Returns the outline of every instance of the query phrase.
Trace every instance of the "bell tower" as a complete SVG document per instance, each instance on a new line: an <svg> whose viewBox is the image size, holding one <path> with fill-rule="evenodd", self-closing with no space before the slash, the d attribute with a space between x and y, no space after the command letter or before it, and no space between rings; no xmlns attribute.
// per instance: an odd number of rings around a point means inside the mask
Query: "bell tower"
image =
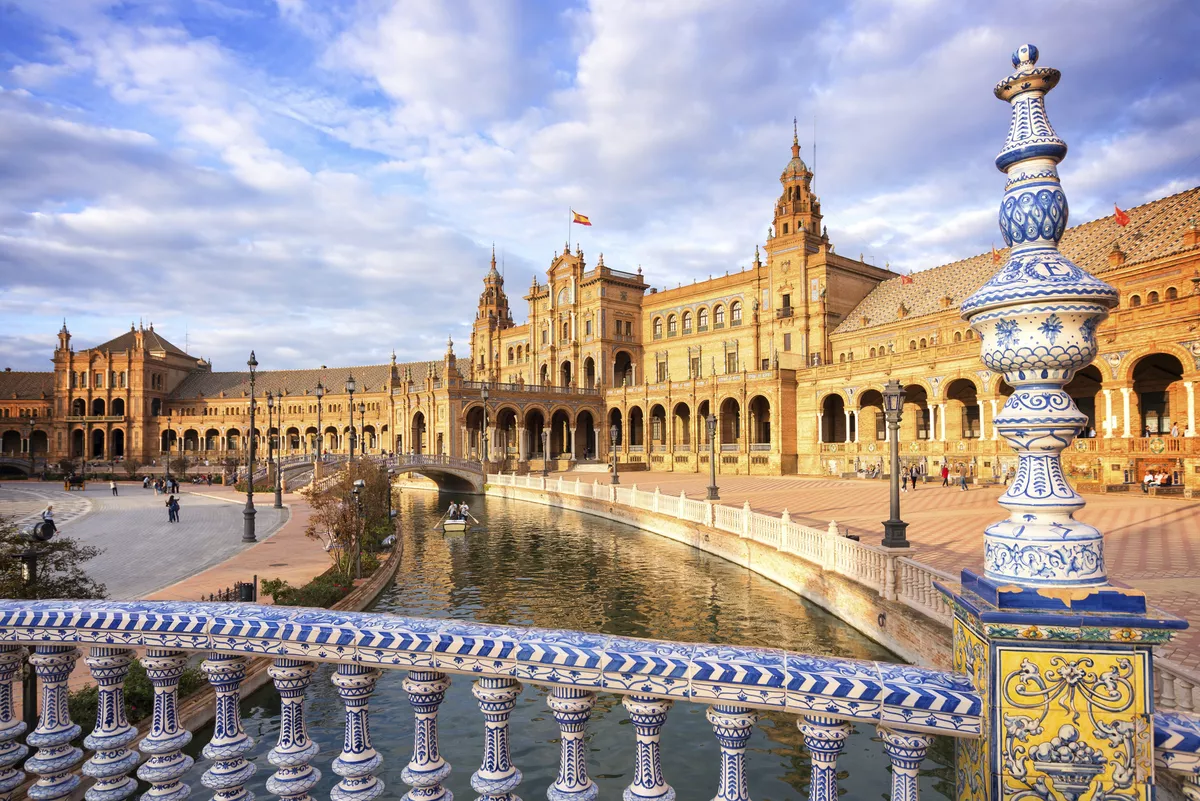
<svg viewBox="0 0 1200 801"><path fill-rule="evenodd" d="M484 289L480 296L476 319L472 330L471 351L472 356L470 373L474 381L499 381L500 361L499 357L500 333L513 325L508 299L503 288L504 280L497 269L494 246L493 244L490 268L484 279Z"/></svg>
<svg viewBox="0 0 1200 801"><path fill-rule="evenodd" d="M819 200L810 192L813 174L801 158L795 118L791 158L780 177L782 192L775 209L774 224L774 237L793 238L805 233L820 237L822 231L822 218Z"/></svg>

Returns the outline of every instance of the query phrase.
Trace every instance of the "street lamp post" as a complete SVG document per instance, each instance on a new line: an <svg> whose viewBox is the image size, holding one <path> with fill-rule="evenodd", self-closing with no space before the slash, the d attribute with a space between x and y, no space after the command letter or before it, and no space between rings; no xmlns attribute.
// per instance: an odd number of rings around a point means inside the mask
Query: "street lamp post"
<svg viewBox="0 0 1200 801"><path fill-rule="evenodd" d="M277 395L279 408L277 416L278 442L278 447L276 453L276 463L274 493L274 508L279 509L283 508L282 499L282 461L284 437L284 429L282 424L283 408L284 410L282 392Z"/></svg>
<svg viewBox="0 0 1200 801"><path fill-rule="evenodd" d="M719 500L718 488L716 481L716 464L717 454L716 443L717 421L715 414L710 414L706 421L708 436L710 444L710 483L707 489L707 500Z"/></svg>
<svg viewBox="0 0 1200 801"><path fill-rule="evenodd" d="M272 485L271 474L276 469L275 464L275 442L272 435L273 429L274 394L268 390L265 394L266 403L268 410L268 457L267 461L268 479Z"/></svg>
<svg viewBox="0 0 1200 801"><path fill-rule="evenodd" d="M349 396L350 427L348 432L349 440L349 459L352 463L354 459L355 439L353 413L354 413L353 396L356 389L356 383L351 372L345 384L345 389Z"/></svg>
<svg viewBox="0 0 1200 801"><path fill-rule="evenodd" d="M33 427L32 417L24 416L22 419L22 432L25 439L30 464L29 471L30 478L32 479L35 469L34 456L32 440Z"/></svg>
<svg viewBox="0 0 1200 801"><path fill-rule="evenodd" d="M488 453L487 431L488 427L488 408L487 406L489 394L487 383L484 381L481 392L483 407L483 412L481 424L481 437L480 441L481 463L485 476L487 471Z"/></svg>
<svg viewBox="0 0 1200 801"><path fill-rule="evenodd" d="M902 412L903 388L898 380L892 379L886 383L883 393L886 419L890 435L889 449L891 470L890 481L890 519L884 522L884 536L882 542L883 547L903 548L910 547L905 535L908 524L900 519L900 504L899 481L900 462L898 440L898 435Z"/></svg>
<svg viewBox="0 0 1200 801"><path fill-rule="evenodd" d="M322 401L325 391L323 384L319 381L314 392L318 402L318 429L316 441L316 462L314 466L314 484L320 477L319 472L323 454L322 406Z"/></svg>
<svg viewBox="0 0 1200 801"><path fill-rule="evenodd" d="M171 445L171 440L173 432L172 421L173 410L169 409L167 414L168 420L167 428L166 445L165 479L168 486L170 482L170 462L172 454Z"/></svg>
<svg viewBox="0 0 1200 801"><path fill-rule="evenodd" d="M255 527L255 517L256 513L253 499L254 489L255 435L255 387L256 369L258 364L253 350L247 363L250 373L249 441L248 450L247 500L243 513L244 519L243 542L256 542Z"/></svg>
<svg viewBox="0 0 1200 801"><path fill-rule="evenodd" d="M616 424L610 425L611 461L611 479L610 483L616 485L620 483L618 472L617 449L618 438L620 431Z"/></svg>
<svg viewBox="0 0 1200 801"><path fill-rule="evenodd" d="M358 520L355 553L355 564L356 578L362 579L361 553L362 539L365 533L365 527L361 491L366 482L362 479L358 479L354 483L352 492L356 508L357 522Z"/></svg>
<svg viewBox="0 0 1200 801"><path fill-rule="evenodd" d="M550 456L549 451L549 430L543 427L542 434L543 458L543 476L547 476Z"/></svg>

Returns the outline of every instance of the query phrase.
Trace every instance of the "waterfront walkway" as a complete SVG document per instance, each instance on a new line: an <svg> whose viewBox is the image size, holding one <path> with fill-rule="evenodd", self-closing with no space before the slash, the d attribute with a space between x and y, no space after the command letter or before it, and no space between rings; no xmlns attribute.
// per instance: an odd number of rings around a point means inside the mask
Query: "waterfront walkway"
<svg viewBox="0 0 1200 801"><path fill-rule="evenodd" d="M1109 578L1144 590L1152 604L1189 620L1193 627L1158 652L1194 672L1200 672L1200 500L1147 497L1136 491L1130 494L1086 495L1087 506L1077 517L1100 528L1106 535L1105 551ZM882 535L882 521L888 517L888 485L886 481L762 476L718 476L720 503L737 507L748 501L755 511L779 515L786 507L793 521L823 529L832 520L849 533L862 535L862 541L877 544ZM964 566L982 571L983 531L990 524L1007 516L997 502L1003 487L972 487L969 491L940 487L940 478L901 495L901 518L909 523L907 534L917 561L956 575ZM621 474L622 485L674 495L684 492L691 498L704 499L708 480L707 475L645 472ZM608 482L607 475L563 473L563 479Z"/></svg>

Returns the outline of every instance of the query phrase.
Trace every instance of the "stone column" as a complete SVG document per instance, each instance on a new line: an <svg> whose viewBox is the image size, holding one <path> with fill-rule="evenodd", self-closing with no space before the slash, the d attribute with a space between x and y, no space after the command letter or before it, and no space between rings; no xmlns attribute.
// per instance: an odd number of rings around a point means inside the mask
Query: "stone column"
<svg viewBox="0 0 1200 801"><path fill-rule="evenodd" d="M860 410L854 410L853 414L854 424L855 422L853 442L857 443L860 441L861 425L861 417Z"/></svg>
<svg viewBox="0 0 1200 801"><path fill-rule="evenodd" d="M1113 418L1112 390L1106 388L1102 390L1105 400L1105 416L1103 428L1104 430L1104 437L1108 438L1112 437L1113 428L1115 427L1115 422Z"/></svg>
<svg viewBox="0 0 1200 801"><path fill-rule="evenodd" d="M819 445L824 442L823 435L823 412L818 411L816 415L817 431L817 441Z"/></svg>
<svg viewBox="0 0 1200 801"><path fill-rule="evenodd" d="M992 430L991 439L994 441L998 440L999 436L999 431L995 423L996 418L998 414L998 403L997 399L992 399L990 402L992 414Z"/></svg>
<svg viewBox="0 0 1200 801"><path fill-rule="evenodd" d="M939 440L944 443L946 439L945 403L939 403L937 415L940 435Z"/></svg>
<svg viewBox="0 0 1200 801"><path fill-rule="evenodd" d="M851 412L848 408L844 408L845 428L845 442L850 442L851 438L850 434L851 428Z"/></svg>
<svg viewBox="0 0 1200 801"><path fill-rule="evenodd" d="M1187 427L1184 434L1187 438L1195 436L1195 401L1192 381L1184 381L1184 385L1186 393L1187 403Z"/></svg>
<svg viewBox="0 0 1200 801"><path fill-rule="evenodd" d="M1120 387L1123 398L1123 437L1128 438L1132 437L1130 423L1131 405L1130 401L1131 387Z"/></svg>
<svg viewBox="0 0 1200 801"><path fill-rule="evenodd" d="M527 445L527 429L523 426L517 426L518 454L518 462L526 462L528 458Z"/></svg>
<svg viewBox="0 0 1200 801"><path fill-rule="evenodd" d="M986 429L985 422L985 408L983 400L977 400L977 404L979 411L979 424L978 439L982 440L986 438L985 433Z"/></svg>

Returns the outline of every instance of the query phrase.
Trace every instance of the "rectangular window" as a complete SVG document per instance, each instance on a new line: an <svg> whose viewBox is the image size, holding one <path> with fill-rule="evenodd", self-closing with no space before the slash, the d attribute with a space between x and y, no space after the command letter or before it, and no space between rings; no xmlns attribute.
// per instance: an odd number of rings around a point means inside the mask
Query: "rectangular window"
<svg viewBox="0 0 1200 801"><path fill-rule="evenodd" d="M632 323L631 321L625 321L625 336L632 336L633 332Z"/></svg>
<svg viewBox="0 0 1200 801"><path fill-rule="evenodd" d="M690 377L695 378L701 377L700 371L701 369L701 361L700 357L691 357L690 364L691 373Z"/></svg>
<svg viewBox="0 0 1200 801"><path fill-rule="evenodd" d="M770 360L767 358L763 358L761 361L761 369L766 370L770 368Z"/></svg>
<svg viewBox="0 0 1200 801"><path fill-rule="evenodd" d="M980 408L976 405L967 405L963 407L962 424L962 435L964 439L980 438Z"/></svg>
<svg viewBox="0 0 1200 801"><path fill-rule="evenodd" d="M668 375L666 362L657 362L657 379L658 383L662 383L666 381Z"/></svg>
<svg viewBox="0 0 1200 801"><path fill-rule="evenodd" d="M783 334L783 349L786 353L791 351L791 333Z"/></svg>
<svg viewBox="0 0 1200 801"><path fill-rule="evenodd" d="M725 365L726 373L736 373L738 370L738 360L736 351L730 351L725 354Z"/></svg>
<svg viewBox="0 0 1200 801"><path fill-rule="evenodd" d="M875 419L875 439L878 441L882 441L886 440L886 419L883 413L879 411L876 411L874 419Z"/></svg>
<svg viewBox="0 0 1200 801"><path fill-rule="evenodd" d="M589 319L585 321L585 336L592 336L592 321Z"/></svg>
<svg viewBox="0 0 1200 801"><path fill-rule="evenodd" d="M763 289L761 293L762 297L761 300L761 307L765 310L770 308L770 293L769 289Z"/></svg>
<svg viewBox="0 0 1200 801"><path fill-rule="evenodd" d="M542 344L548 344L548 330L543 329L542 334Z"/></svg>
<svg viewBox="0 0 1200 801"><path fill-rule="evenodd" d="M94 377L95 379L95 388L103 388L104 384L104 374L101 372L96 372Z"/></svg>
<svg viewBox="0 0 1200 801"><path fill-rule="evenodd" d="M614 320L615 335L619 337L622 333L622 321L616 320L615 322Z"/></svg>
<svg viewBox="0 0 1200 801"><path fill-rule="evenodd" d="M916 426L918 439L923 440L929 439L929 420L928 411L923 408L918 408L916 416Z"/></svg>
<svg viewBox="0 0 1200 801"><path fill-rule="evenodd" d="M782 307L786 309L791 308L791 301L790 294L782 294Z"/></svg>
<svg viewBox="0 0 1200 801"><path fill-rule="evenodd" d="M813 277L810 281L810 302L816 303L819 299L819 279Z"/></svg>

